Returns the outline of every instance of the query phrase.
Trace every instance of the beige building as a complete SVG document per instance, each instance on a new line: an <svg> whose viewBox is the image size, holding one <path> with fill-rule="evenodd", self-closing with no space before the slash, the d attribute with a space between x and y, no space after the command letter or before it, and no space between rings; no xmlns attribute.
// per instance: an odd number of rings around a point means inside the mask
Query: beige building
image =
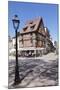
<svg viewBox="0 0 60 90"><path fill-rule="evenodd" d="M36 56L34 55L39 56L40 56L42 52L44 55L45 53L53 51L54 47L52 42L50 38L50 34L48 28L44 26L44 23L42 18L40 17L38 18L37 18L33 20L27 21L24 27L21 31L22 32L18 32L18 53L22 56ZM15 39L14 37L13 39L13 43L14 41L13 47L15 47L15 41L14 43Z"/></svg>
<svg viewBox="0 0 60 90"><path fill-rule="evenodd" d="M9 54L12 48L12 40L11 36L8 36L8 42Z"/></svg>

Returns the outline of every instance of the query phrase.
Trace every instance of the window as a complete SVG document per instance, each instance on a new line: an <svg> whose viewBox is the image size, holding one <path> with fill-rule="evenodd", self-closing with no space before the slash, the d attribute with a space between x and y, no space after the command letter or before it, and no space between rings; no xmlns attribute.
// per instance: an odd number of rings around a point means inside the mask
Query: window
<svg viewBox="0 0 60 90"><path fill-rule="evenodd" d="M23 45L23 37L22 35L19 40L19 44L20 43L22 42Z"/></svg>
<svg viewBox="0 0 60 90"><path fill-rule="evenodd" d="M43 45L43 42L41 40L40 42L40 47L44 46Z"/></svg>
<svg viewBox="0 0 60 90"><path fill-rule="evenodd" d="M31 43L33 43L33 39L31 37Z"/></svg>
<svg viewBox="0 0 60 90"><path fill-rule="evenodd" d="M22 45L23 43L23 35L22 37Z"/></svg>
<svg viewBox="0 0 60 90"><path fill-rule="evenodd" d="M35 25L34 25L30 27L32 31L35 27Z"/></svg>
<svg viewBox="0 0 60 90"><path fill-rule="evenodd" d="M32 32L31 35L31 44L33 40L32 39Z"/></svg>
<svg viewBox="0 0 60 90"><path fill-rule="evenodd" d="M21 41L23 45L23 39L18 41L20 42L18 43L21 43Z"/></svg>
<svg viewBox="0 0 60 90"><path fill-rule="evenodd" d="M25 31L26 31L28 27L27 26L22 29Z"/></svg>

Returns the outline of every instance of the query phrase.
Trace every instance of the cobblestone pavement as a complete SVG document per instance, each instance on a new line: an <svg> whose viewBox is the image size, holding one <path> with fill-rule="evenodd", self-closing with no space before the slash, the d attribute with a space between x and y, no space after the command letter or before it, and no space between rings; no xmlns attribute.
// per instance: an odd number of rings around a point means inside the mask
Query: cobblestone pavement
<svg viewBox="0 0 60 90"><path fill-rule="evenodd" d="M46 62L45 60L41 59L26 59L22 60L19 60L19 76L20 74L21 83L17 84L19 85L13 86L14 80L15 65L15 60L11 60L11 62L9 62L9 88L21 88L24 87L22 88L28 87L32 87L47 86L55 86L53 85L57 86L58 84L58 59L54 60L49 61L51 62Z"/></svg>

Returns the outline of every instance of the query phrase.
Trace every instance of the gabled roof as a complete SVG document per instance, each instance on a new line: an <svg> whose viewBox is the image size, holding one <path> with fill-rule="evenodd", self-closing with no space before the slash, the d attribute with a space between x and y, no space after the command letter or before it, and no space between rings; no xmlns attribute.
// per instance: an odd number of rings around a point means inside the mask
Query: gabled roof
<svg viewBox="0 0 60 90"><path fill-rule="evenodd" d="M27 21L24 27L20 33L22 34L25 33L32 32L38 30L39 27L42 20L42 24L43 22L43 21L41 17L39 17L33 20Z"/></svg>

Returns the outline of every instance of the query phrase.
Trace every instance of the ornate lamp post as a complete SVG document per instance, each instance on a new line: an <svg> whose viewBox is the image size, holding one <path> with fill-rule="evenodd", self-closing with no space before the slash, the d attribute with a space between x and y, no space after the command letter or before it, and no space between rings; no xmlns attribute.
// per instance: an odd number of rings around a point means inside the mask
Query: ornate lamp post
<svg viewBox="0 0 60 90"><path fill-rule="evenodd" d="M19 72L18 59L18 50L17 37L17 29L18 31L20 21L19 20L17 15L15 15L12 20L13 22L13 26L15 30L16 38L16 60L15 73L15 78L14 83L15 85L19 83L20 81Z"/></svg>

